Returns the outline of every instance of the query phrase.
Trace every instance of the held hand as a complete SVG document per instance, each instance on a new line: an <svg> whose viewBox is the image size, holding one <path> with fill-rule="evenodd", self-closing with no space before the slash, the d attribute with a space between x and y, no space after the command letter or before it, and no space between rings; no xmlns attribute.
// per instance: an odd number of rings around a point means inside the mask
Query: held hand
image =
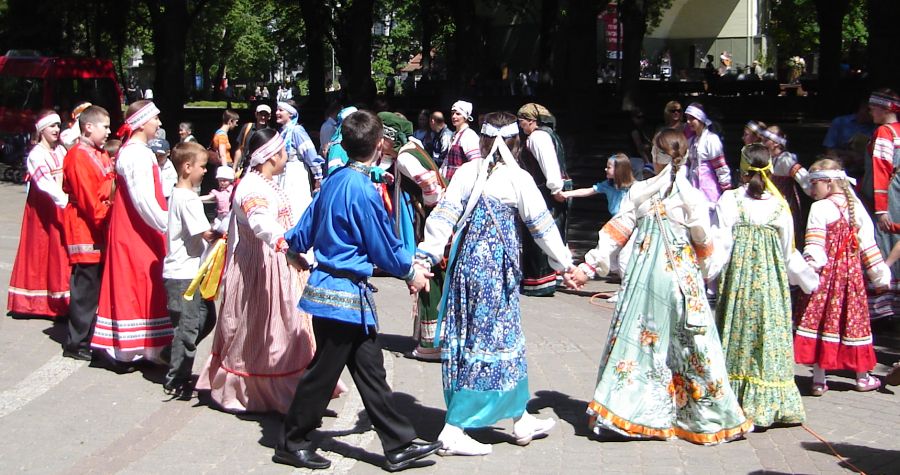
<svg viewBox="0 0 900 475"><path fill-rule="evenodd" d="M287 263L299 271L306 271L310 269L310 265L306 259L302 254L291 252L286 252Z"/></svg>
<svg viewBox="0 0 900 475"><path fill-rule="evenodd" d="M415 273L413 279L408 282L408 288L412 294L424 289L426 292L430 290L430 279L435 275L418 265L414 265Z"/></svg>
<svg viewBox="0 0 900 475"><path fill-rule="evenodd" d="M321 186L321 180L315 180L314 186L313 188L313 192L317 192L320 190Z"/></svg>
<svg viewBox="0 0 900 475"><path fill-rule="evenodd" d="M553 199L557 201L558 202L565 202L567 198L566 197L564 193L565 192L560 191L558 192L557 192L552 195Z"/></svg>
<svg viewBox="0 0 900 475"><path fill-rule="evenodd" d="M568 288L576 290L581 289L588 280L587 276L581 269L577 267L573 267L567 271L563 275L563 279L564 283Z"/></svg>
<svg viewBox="0 0 900 475"><path fill-rule="evenodd" d="M878 216L878 222L877 224L879 229L886 232L890 232L893 224L888 213L883 213Z"/></svg>

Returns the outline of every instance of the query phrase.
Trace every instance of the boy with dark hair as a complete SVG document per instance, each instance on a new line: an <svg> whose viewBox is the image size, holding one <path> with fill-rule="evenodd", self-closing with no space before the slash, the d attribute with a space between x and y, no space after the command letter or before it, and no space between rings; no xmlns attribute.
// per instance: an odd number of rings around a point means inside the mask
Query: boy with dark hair
<svg viewBox="0 0 900 475"><path fill-rule="evenodd" d="M313 327L316 340L316 354L300 381L291 406L285 418L281 439L275 450L273 461L304 468L323 469L330 467L330 461L317 454L309 435L319 425L343 368L348 367L384 449L386 470L395 471L407 468L415 461L435 453L441 446L440 442L430 443L417 442L415 431L408 419L397 411L386 378L373 298L368 282L374 265L393 275L403 277L413 292L428 288L428 279L433 275L413 263L413 258L395 235L383 205L369 178L372 164L378 156L383 132L382 122L372 112L360 111L350 115L343 122L343 145L351 159L346 166L336 171L326 182L295 228L284 235L292 251L303 254L313 247L318 265L312 272L299 305L301 309L313 315Z"/></svg>
<svg viewBox="0 0 900 475"><path fill-rule="evenodd" d="M205 173L208 154L200 144L187 142L176 145L172 151L172 162L178 174L177 182L171 193L169 204L167 233L168 251L163 264L163 278L167 296L167 306L174 329L168 372L165 379L164 390L167 394L183 399L191 399L190 378L197 345L201 337L200 333L209 315L215 318L214 311L206 305L198 291L190 301L183 296L201 266L201 257L209 241L216 239L219 235L210 229L200 198L194 190L200 183Z"/></svg>
<svg viewBox="0 0 900 475"><path fill-rule="evenodd" d="M64 234L72 270L70 280L70 306L67 337L64 347L63 356L86 361L91 361L90 341L92 337L98 304L111 194L115 174L109 155L102 149L109 135L110 118L108 112L100 106L90 106L81 113L79 120L81 138L67 153L63 166L63 191L69 195L69 200L63 214Z"/></svg>

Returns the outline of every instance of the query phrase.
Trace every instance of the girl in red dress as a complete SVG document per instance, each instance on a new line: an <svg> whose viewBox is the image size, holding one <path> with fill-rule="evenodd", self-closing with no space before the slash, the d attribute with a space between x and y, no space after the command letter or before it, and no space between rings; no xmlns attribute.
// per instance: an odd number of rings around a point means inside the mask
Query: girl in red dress
<svg viewBox="0 0 900 475"><path fill-rule="evenodd" d="M61 118L50 109L41 112L36 123L36 144L27 156L28 189L18 249L10 280L8 294L8 310L13 314L48 316L52 318L69 314L69 288L70 266L62 235L62 211L68 203L68 195L62 191L62 169L66 150L59 142Z"/></svg>
<svg viewBox="0 0 900 475"><path fill-rule="evenodd" d="M92 348L103 350L114 360L126 362L144 358L156 362L163 362L162 351L172 342L173 332L166 305L167 300L162 278L162 269L166 251L167 206L161 190L158 162L147 144L161 125L158 108L151 102L145 100L133 103L127 111L125 123L118 134L125 143L119 151L116 161L116 187L110 219L106 260L103 273L97 319L92 342Z"/></svg>
<svg viewBox="0 0 900 475"><path fill-rule="evenodd" d="M848 178L837 162L827 159L816 161L810 169L809 178L812 197L817 200L810 208L803 254L807 261L820 275L819 289L810 295L801 297L799 323L794 339L795 361L800 364L813 364L812 396L822 396L828 389L825 377L825 370L848 370L856 373L855 390L870 391L880 387L880 381L869 373L876 363L867 304L866 291L862 273L866 273L876 287L887 287L890 283L890 273L875 242L873 223L848 183Z"/></svg>

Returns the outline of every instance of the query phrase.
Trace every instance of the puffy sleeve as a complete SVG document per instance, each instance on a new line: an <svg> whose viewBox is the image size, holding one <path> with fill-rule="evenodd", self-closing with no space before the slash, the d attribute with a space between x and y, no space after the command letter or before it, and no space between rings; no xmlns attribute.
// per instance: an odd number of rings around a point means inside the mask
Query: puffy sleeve
<svg viewBox="0 0 900 475"><path fill-rule="evenodd" d="M789 176L795 180L802 188L808 196L811 192L811 185L808 178L809 174L806 168L799 163L795 154L787 152L783 152L780 156L776 158L775 163L774 171L776 175L785 176Z"/></svg>
<svg viewBox="0 0 900 475"><path fill-rule="evenodd" d="M815 201L811 206L807 223L803 256L817 273L827 264L828 257L825 251L826 229L827 224L833 220L837 219L839 211L831 201L826 199Z"/></svg>
<svg viewBox="0 0 900 475"><path fill-rule="evenodd" d="M596 247L585 254L583 263L579 265L588 277L606 276L610 270L610 262L616 252L625 246L632 234L636 223L636 211L630 192L621 205L619 213L607 222L598 233L598 242Z"/></svg>
<svg viewBox="0 0 900 475"><path fill-rule="evenodd" d="M430 170L424 167L419 160L409 153L400 153L397 159L400 172L406 177L412 180L422 191L425 206L431 207L435 206L440 199L444 191L440 181L436 170Z"/></svg>
<svg viewBox="0 0 900 475"><path fill-rule="evenodd" d="M716 214L718 217L718 226L714 227L712 231L714 244L714 251L711 259L709 271L709 278L715 278L721 271L727 267L731 259L731 255L734 241L733 236L733 227L739 215L737 200L736 194L738 190L729 190L722 194L716 205Z"/></svg>
<svg viewBox="0 0 900 475"><path fill-rule="evenodd" d="M859 243L860 255L862 266L871 282L877 287L885 287L890 285L891 281L891 274L890 269L883 260L883 257L875 241L875 233L874 224L863 206L859 200L855 200L855 214L857 223L859 227L857 234Z"/></svg>
<svg viewBox="0 0 900 475"><path fill-rule="evenodd" d="M459 168L450 182L443 197L428 217L425 224L424 240L420 243L417 249L417 257L427 258L434 266L442 260L445 247L450 240L457 224L463 213L478 175L479 161L469 162Z"/></svg>
<svg viewBox="0 0 900 475"><path fill-rule="evenodd" d="M519 214L529 232L535 241L548 257L551 267L558 271L564 271L572 267L572 257L570 251L563 242L559 231L536 185L530 175L524 171L520 171L519 176L515 177L518 200L517 206Z"/></svg>
<svg viewBox="0 0 900 475"><path fill-rule="evenodd" d="M165 233L167 228L167 212L157 203L155 185L153 178L154 167L162 182L161 172L151 153L147 148L147 154L139 153L143 150L135 150L116 161L117 172L125 178L128 194L138 213L146 224L159 231Z"/></svg>
<svg viewBox="0 0 900 475"><path fill-rule="evenodd" d="M460 136L459 144L465 155L467 161L470 161L482 158L481 153L478 133L468 127L467 130L463 132L461 138Z"/></svg>
<svg viewBox="0 0 900 475"><path fill-rule="evenodd" d="M308 134L302 126L297 125L291 130L292 138L292 143L296 151L297 157L303 160L303 161L313 174L316 180L321 180L323 176L322 166L325 160L320 156Z"/></svg>
<svg viewBox="0 0 900 475"><path fill-rule="evenodd" d="M27 170L31 178L33 185L42 192L47 194L58 208L65 208L68 202L68 195L64 193L60 184L52 177L52 173L48 161L53 158L49 155L56 152L49 152L43 146L37 145L32 149L27 158Z"/></svg>
<svg viewBox="0 0 900 475"><path fill-rule="evenodd" d="M891 125L881 125L876 131L873 139L872 152L873 185L874 191L874 202L875 214L882 214L888 212L888 189L891 179L893 171L893 157L894 151L893 134L891 130Z"/></svg>
<svg viewBox="0 0 900 475"><path fill-rule="evenodd" d="M535 130L528 138L526 145L539 164L546 179L546 185L552 195L562 190L563 186L563 182L555 147L552 137L547 133L541 130Z"/></svg>
<svg viewBox="0 0 900 475"><path fill-rule="evenodd" d="M245 195L238 197L235 204L238 204L247 217L248 222L256 237L274 247L284 238L285 230L277 221L277 209L275 209L276 203L270 203L269 198L261 193L251 191Z"/></svg>
<svg viewBox="0 0 900 475"><path fill-rule="evenodd" d="M705 159L713 168L715 172L720 190L731 189L731 175L725 158L723 146L719 136L711 132L707 132L705 143L705 151L706 155Z"/></svg>

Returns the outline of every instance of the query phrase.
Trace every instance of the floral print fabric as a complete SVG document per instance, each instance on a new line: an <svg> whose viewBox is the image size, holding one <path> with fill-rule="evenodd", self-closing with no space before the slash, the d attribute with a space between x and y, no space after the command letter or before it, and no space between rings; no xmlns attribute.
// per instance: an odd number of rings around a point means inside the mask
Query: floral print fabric
<svg viewBox="0 0 900 475"><path fill-rule="evenodd" d="M605 429L632 437L668 439L676 437L700 444L713 444L733 439L750 430L752 425L745 417L730 386L717 331L707 301L701 297L705 291L695 252L688 241L686 229L674 229L659 205L650 214L638 219L635 242L609 332L605 353L601 360L596 389L588 410L592 430L598 433Z"/></svg>
<svg viewBox="0 0 900 475"><path fill-rule="evenodd" d="M774 214L768 224L754 225L746 219L744 201L738 202L739 218L732 231L734 243L730 261L720 280L719 295L716 312L731 385L747 417L757 426L769 426L775 423L802 423L806 417L799 392L794 381L790 294L784 258L777 229L772 225L780 215Z"/></svg>

